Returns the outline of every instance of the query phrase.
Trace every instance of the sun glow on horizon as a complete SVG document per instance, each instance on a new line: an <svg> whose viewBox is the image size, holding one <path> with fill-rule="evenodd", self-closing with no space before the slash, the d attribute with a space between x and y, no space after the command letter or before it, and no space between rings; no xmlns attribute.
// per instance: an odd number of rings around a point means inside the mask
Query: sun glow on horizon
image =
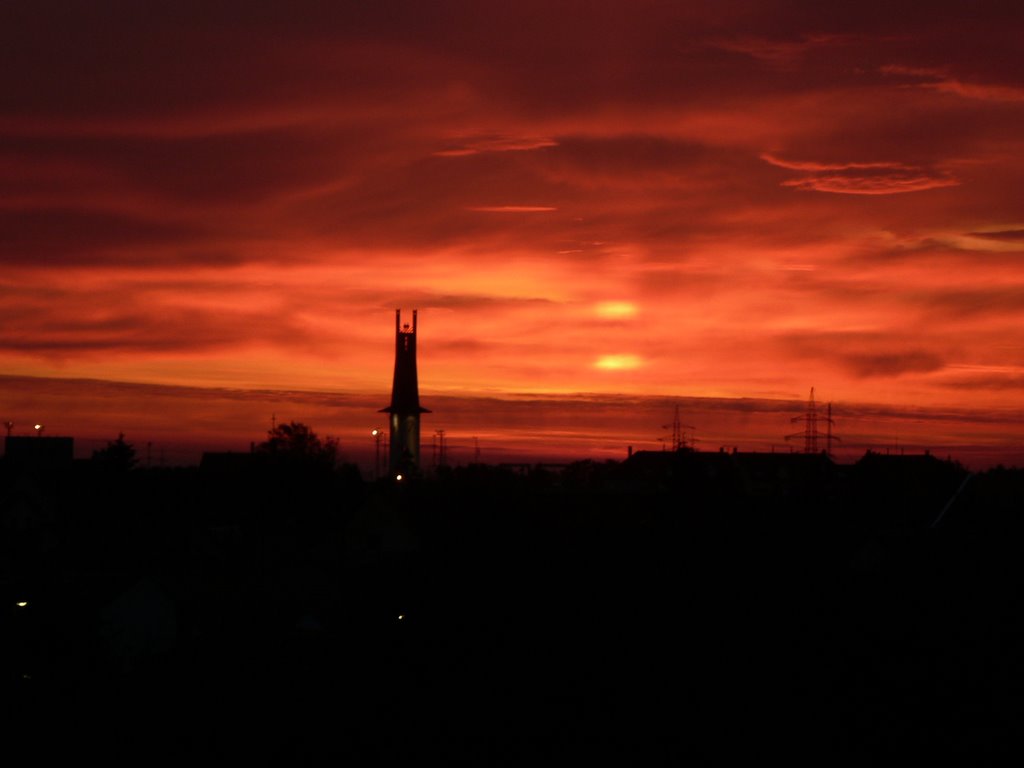
<svg viewBox="0 0 1024 768"><path fill-rule="evenodd" d="M634 303L626 301L605 301L596 305L595 310L598 315L604 318L617 319L631 318L637 315L638 309Z"/></svg>
<svg viewBox="0 0 1024 768"><path fill-rule="evenodd" d="M631 370L639 368L644 363L639 356L631 354L612 354L600 356L595 362L593 366L599 369L608 371L625 370Z"/></svg>

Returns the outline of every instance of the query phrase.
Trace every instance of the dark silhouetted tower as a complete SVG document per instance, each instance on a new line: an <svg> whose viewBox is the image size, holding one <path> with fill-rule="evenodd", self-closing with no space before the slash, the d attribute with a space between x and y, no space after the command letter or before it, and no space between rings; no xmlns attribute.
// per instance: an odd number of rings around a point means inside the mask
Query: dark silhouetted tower
<svg viewBox="0 0 1024 768"><path fill-rule="evenodd" d="M832 433L832 426L834 422L831 416L831 403L828 403L828 415L824 417L818 415L817 408L814 397L814 389L812 386L804 415L791 418L791 422L804 422L805 427L802 432L786 436L786 439L802 438L804 442L803 453L814 454L818 452L818 439L823 436L826 441L826 452L831 455L832 442L841 439ZM818 429L818 423L824 421L829 427L826 435L822 435Z"/></svg>
<svg viewBox="0 0 1024 768"><path fill-rule="evenodd" d="M420 415L431 411L420 406L419 400L416 355L416 335L417 311L413 310L411 328L408 323L401 325L401 310L396 310L396 350L391 405L379 411L390 415L389 470L393 478L399 474L408 475L418 470L420 465Z"/></svg>

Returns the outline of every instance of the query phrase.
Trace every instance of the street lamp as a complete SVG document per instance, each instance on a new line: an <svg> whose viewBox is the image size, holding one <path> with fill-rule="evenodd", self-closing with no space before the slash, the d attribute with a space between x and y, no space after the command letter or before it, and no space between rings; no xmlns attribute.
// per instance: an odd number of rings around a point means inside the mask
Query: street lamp
<svg viewBox="0 0 1024 768"><path fill-rule="evenodd" d="M375 469L374 480L379 479L381 472L380 461L381 429L373 429L371 433L375 440Z"/></svg>
<svg viewBox="0 0 1024 768"><path fill-rule="evenodd" d="M44 428L44 425L36 423L34 426L37 436L40 436Z"/></svg>

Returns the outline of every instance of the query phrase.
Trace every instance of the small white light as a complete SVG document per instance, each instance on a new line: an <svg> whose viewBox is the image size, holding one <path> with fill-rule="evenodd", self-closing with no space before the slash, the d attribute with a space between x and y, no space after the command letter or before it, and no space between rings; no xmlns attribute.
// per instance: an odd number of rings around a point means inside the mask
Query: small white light
<svg viewBox="0 0 1024 768"><path fill-rule="evenodd" d="M403 475L401 474L397 474L395 479L397 480L395 481L400 481L403 479Z"/></svg>
<svg viewBox="0 0 1024 768"><path fill-rule="evenodd" d="M379 434L379 430L378 429L374 429L371 433L372 436L376 436Z"/></svg>
<svg viewBox="0 0 1024 768"><path fill-rule="evenodd" d="M397 618L400 621L404 620L404 614L399 614Z"/></svg>
<svg viewBox="0 0 1024 768"><path fill-rule="evenodd" d="M28 603L27 601L20 601L16 603L16 607L22 608L27 607Z"/></svg>

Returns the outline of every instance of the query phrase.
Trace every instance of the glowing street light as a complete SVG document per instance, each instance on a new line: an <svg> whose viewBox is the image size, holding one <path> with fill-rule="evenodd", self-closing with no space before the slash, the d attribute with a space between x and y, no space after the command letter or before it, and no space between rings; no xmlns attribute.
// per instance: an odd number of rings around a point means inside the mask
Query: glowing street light
<svg viewBox="0 0 1024 768"><path fill-rule="evenodd" d="M375 480L379 478L381 474L381 464L380 451L382 430L378 429L373 429L371 434L375 439L375 469L374 478Z"/></svg>
<svg viewBox="0 0 1024 768"><path fill-rule="evenodd" d="M38 423L34 425L34 426L37 436L41 435L42 432L44 428L44 425Z"/></svg>

